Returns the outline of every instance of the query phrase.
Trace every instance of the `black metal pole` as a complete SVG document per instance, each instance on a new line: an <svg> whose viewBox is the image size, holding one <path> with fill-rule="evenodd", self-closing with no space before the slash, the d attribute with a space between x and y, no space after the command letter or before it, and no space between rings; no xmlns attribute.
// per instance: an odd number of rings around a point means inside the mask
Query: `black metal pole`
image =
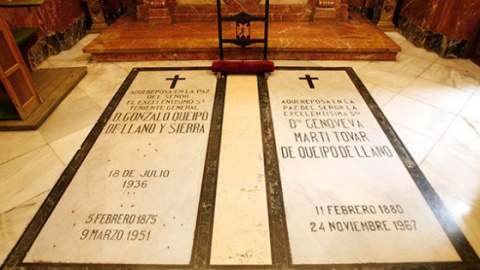
<svg viewBox="0 0 480 270"><path fill-rule="evenodd" d="M264 60L267 60L268 48L268 37L269 13L269 0L266 0L265 5L265 21L264 40L265 43L264 46Z"/></svg>
<svg viewBox="0 0 480 270"><path fill-rule="evenodd" d="M218 29L219 48L219 52L220 60L223 60L223 45L222 38L223 40L222 33L222 26L221 7L221 0L217 0L217 11Z"/></svg>

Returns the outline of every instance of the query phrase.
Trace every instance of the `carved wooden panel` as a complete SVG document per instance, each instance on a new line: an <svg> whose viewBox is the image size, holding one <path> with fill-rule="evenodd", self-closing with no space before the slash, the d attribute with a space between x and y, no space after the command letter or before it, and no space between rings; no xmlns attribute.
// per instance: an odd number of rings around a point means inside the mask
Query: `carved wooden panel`
<svg viewBox="0 0 480 270"><path fill-rule="evenodd" d="M31 75L24 61L11 33L8 25L1 12L0 14L0 82L8 94L18 113L22 119L26 119L40 104L41 100L33 82Z"/></svg>

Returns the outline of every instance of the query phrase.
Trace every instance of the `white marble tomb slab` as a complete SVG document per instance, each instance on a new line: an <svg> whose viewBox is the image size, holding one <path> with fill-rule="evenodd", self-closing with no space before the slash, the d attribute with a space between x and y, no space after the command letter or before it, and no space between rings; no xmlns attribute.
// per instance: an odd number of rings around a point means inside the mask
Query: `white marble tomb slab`
<svg viewBox="0 0 480 270"><path fill-rule="evenodd" d="M214 223L212 235L212 247L210 264L215 265L272 265L266 188L260 110L257 86L257 75L229 75L227 81L219 162Z"/></svg>
<svg viewBox="0 0 480 270"><path fill-rule="evenodd" d="M293 265L307 264L393 263L457 261L461 260L390 142L345 71L276 71L270 77L268 82L284 200ZM306 75L310 75L314 89L309 86Z"/></svg>
<svg viewBox="0 0 480 270"><path fill-rule="evenodd" d="M48 262L56 263L145 264L186 265L190 263L208 139L216 84L216 76L208 71L163 71L147 72L141 71L137 76L114 112L82 165L25 258L25 263ZM174 89L170 89L174 75L180 76ZM143 112L145 119L139 118Z"/></svg>

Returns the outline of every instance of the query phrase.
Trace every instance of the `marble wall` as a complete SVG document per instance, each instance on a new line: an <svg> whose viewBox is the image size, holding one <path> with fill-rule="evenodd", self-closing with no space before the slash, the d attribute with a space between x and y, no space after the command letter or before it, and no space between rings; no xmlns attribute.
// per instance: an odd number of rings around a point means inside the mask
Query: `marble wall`
<svg viewBox="0 0 480 270"><path fill-rule="evenodd" d="M58 0L46 0L44 5L38 7L26 8L4 8L0 9L9 24L18 27L35 27L40 29L39 36L48 36L64 31L77 19L84 16L85 12L83 1L79 0L70 1Z"/></svg>
<svg viewBox="0 0 480 270"><path fill-rule="evenodd" d="M363 5L368 8L372 8L374 5L374 0L369 0L363 1L365 0L348 0L348 5L350 6L361 7Z"/></svg>
<svg viewBox="0 0 480 270"><path fill-rule="evenodd" d="M179 0L159 1L145 0L137 6L137 19L147 21L151 24L155 25L176 23L181 22L212 22L217 20L216 0ZM336 23L348 19L348 7L347 0L336 0L332 1L316 0L270 0L270 9L269 13L270 21L286 21L324 23ZM265 9L265 0L222 0L222 16L232 16L241 12L246 12L252 15L263 16Z"/></svg>
<svg viewBox="0 0 480 270"><path fill-rule="evenodd" d="M166 2L153 2L149 0L139 4L137 15L137 19L147 21L151 24L157 25L160 24L168 24L182 22L212 22L217 20L216 0L170 0ZM301 21L306 22L312 20L314 9L318 4L318 0L270 0L270 17L271 21ZM265 0L222 0L222 16L232 16L243 11L253 15L262 16L265 10L264 8ZM336 0L337 3L342 0Z"/></svg>
<svg viewBox="0 0 480 270"><path fill-rule="evenodd" d="M44 5L38 7L24 8L2 8L0 11L6 19L9 25L15 27L31 27L40 29L38 42L30 49L30 56L33 67L37 65L51 55L58 54L61 50L65 50L70 48L86 35L86 30L85 7L82 0L46 0Z"/></svg>
<svg viewBox="0 0 480 270"><path fill-rule="evenodd" d="M177 5L216 5L216 0L177 0ZM270 0L270 4L273 5L304 5L308 4L308 0ZM265 0L261 0L259 4L263 5L265 2Z"/></svg>
<svg viewBox="0 0 480 270"><path fill-rule="evenodd" d="M399 27L404 35L412 42L417 45L434 51L445 57L465 57L468 41L473 38L476 28L480 22L480 0L463 0L460 5L457 0L404 0L400 8L400 18Z"/></svg>
<svg viewBox="0 0 480 270"><path fill-rule="evenodd" d="M270 4L275 5L307 5L309 1L307 0L270 0ZM265 4L265 0L261 0L260 3L261 5Z"/></svg>

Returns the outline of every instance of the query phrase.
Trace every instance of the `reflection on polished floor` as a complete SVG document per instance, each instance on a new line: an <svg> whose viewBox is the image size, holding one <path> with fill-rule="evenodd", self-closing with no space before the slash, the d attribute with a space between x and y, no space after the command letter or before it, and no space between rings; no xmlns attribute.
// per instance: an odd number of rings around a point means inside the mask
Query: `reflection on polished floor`
<svg viewBox="0 0 480 270"><path fill-rule="evenodd" d="M276 66L349 66L353 68L375 99L418 164L477 253L480 254L480 161L480 68L467 60L447 60L415 47L400 35L392 32L387 34L403 49L395 61L384 62L362 61L275 61ZM70 50L49 58L39 68L74 66L88 66L88 74L41 127L35 132L0 132L0 186L0 262L4 260L77 150L100 115L133 67L209 66L211 61L166 61L98 63L90 61L90 55L81 51L97 35L89 35Z"/></svg>

